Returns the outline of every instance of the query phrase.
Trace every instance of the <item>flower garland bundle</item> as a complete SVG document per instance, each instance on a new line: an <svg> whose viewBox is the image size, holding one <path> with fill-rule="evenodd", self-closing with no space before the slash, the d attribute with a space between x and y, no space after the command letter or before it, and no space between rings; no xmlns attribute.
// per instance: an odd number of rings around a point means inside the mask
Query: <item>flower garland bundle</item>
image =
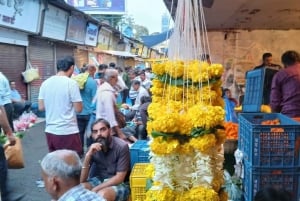
<svg viewBox="0 0 300 201"><path fill-rule="evenodd" d="M220 65L209 65L204 62L193 61L186 63L182 61L168 61L164 63L159 63L153 66L153 71L158 76L153 81L153 86L151 89L153 96L153 100L148 109L150 119L147 124L147 131L152 137L150 144L151 163L153 167L150 174L153 181L153 185L151 189L147 191L147 201L162 200L210 200L214 201L225 200L226 196L222 193L221 188L223 182L223 156L219 153L220 145L224 143L226 137L223 126L224 115L223 102L221 95L221 83L220 79L223 67ZM200 65L203 71L198 70Z"/></svg>

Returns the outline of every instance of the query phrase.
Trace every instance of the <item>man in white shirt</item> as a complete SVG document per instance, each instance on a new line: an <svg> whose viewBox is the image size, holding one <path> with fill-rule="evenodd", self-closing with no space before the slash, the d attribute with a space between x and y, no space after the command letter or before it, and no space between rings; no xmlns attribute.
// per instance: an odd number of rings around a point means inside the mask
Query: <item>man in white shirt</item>
<svg viewBox="0 0 300 201"><path fill-rule="evenodd" d="M135 103L132 107L128 106L130 105L124 104L121 106L126 109L130 109L130 113L129 111L125 116L126 116L126 121L131 121L134 117L136 113L139 109L139 107L141 104L141 97L145 96L148 97L150 96L147 90L142 86L141 85L141 81L137 80L133 80L132 83L132 87L133 91L137 92L137 96L135 102Z"/></svg>
<svg viewBox="0 0 300 201"><path fill-rule="evenodd" d="M96 119L102 118L107 120L109 122L113 132L113 134L115 134L119 137L123 139L126 139L126 137L120 128L116 118L116 110L118 109L116 105L116 91L114 87L115 87L118 82L118 71L114 69L108 69L105 71L104 78L104 82L98 89L96 95Z"/></svg>
<svg viewBox="0 0 300 201"><path fill-rule="evenodd" d="M74 57L68 56L61 60L58 60L57 65L57 69L58 73L44 81L41 86L38 99L39 99L39 110L45 110L46 118L46 126L45 130L48 146L49 152L51 152L60 149L68 149L76 151L80 156L83 154L82 146L79 133L76 116L76 112L82 112L82 100L80 94L79 87L76 81L70 78L73 73L74 69Z"/></svg>

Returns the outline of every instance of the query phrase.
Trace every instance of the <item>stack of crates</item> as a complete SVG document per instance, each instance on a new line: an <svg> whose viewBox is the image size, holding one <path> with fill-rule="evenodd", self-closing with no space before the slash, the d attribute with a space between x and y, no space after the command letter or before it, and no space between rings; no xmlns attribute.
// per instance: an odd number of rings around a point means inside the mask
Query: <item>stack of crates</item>
<svg viewBox="0 0 300 201"><path fill-rule="evenodd" d="M260 190L267 187L284 188L292 194L294 200L300 201L299 171L300 169L300 125L299 123L284 115L276 113L243 113L239 115L239 137L238 148L243 152L244 160L244 171L243 188L245 201L252 201L256 193ZM280 120L280 125L262 125L261 122L268 120L275 120L276 119Z"/></svg>
<svg viewBox="0 0 300 201"><path fill-rule="evenodd" d="M130 161L131 169L132 169L135 163L149 163L149 152L150 150L149 145L149 141L145 140L137 140L130 148Z"/></svg>
<svg viewBox="0 0 300 201"><path fill-rule="evenodd" d="M146 169L149 164L150 163L136 163L133 168L130 175L130 181L131 197L131 201L135 201L138 200L142 201L146 199L146 181L147 183Z"/></svg>

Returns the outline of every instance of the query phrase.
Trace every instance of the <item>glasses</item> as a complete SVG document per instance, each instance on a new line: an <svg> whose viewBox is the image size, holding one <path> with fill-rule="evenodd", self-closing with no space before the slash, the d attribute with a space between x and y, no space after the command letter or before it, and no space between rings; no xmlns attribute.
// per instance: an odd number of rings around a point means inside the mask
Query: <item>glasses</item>
<svg viewBox="0 0 300 201"><path fill-rule="evenodd" d="M103 127L99 129L92 129L92 134L98 134L99 131L101 133L106 131L109 129L107 127Z"/></svg>

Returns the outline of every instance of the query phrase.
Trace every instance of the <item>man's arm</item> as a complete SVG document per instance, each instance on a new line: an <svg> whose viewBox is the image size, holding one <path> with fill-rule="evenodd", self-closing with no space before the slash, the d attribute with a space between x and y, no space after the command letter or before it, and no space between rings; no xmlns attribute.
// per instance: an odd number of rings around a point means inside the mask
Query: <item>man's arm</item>
<svg viewBox="0 0 300 201"><path fill-rule="evenodd" d="M3 106L0 106L0 125L3 129L5 134L8 138L9 142L9 145L14 145L16 142L15 136L13 134L12 129L11 129L9 124L7 118L5 110Z"/></svg>
<svg viewBox="0 0 300 201"><path fill-rule="evenodd" d="M79 113L82 111L83 107L82 102L73 102L73 105L76 112Z"/></svg>
<svg viewBox="0 0 300 201"><path fill-rule="evenodd" d="M39 111L44 111L45 110L44 101L43 99L39 99L38 102L38 107Z"/></svg>

